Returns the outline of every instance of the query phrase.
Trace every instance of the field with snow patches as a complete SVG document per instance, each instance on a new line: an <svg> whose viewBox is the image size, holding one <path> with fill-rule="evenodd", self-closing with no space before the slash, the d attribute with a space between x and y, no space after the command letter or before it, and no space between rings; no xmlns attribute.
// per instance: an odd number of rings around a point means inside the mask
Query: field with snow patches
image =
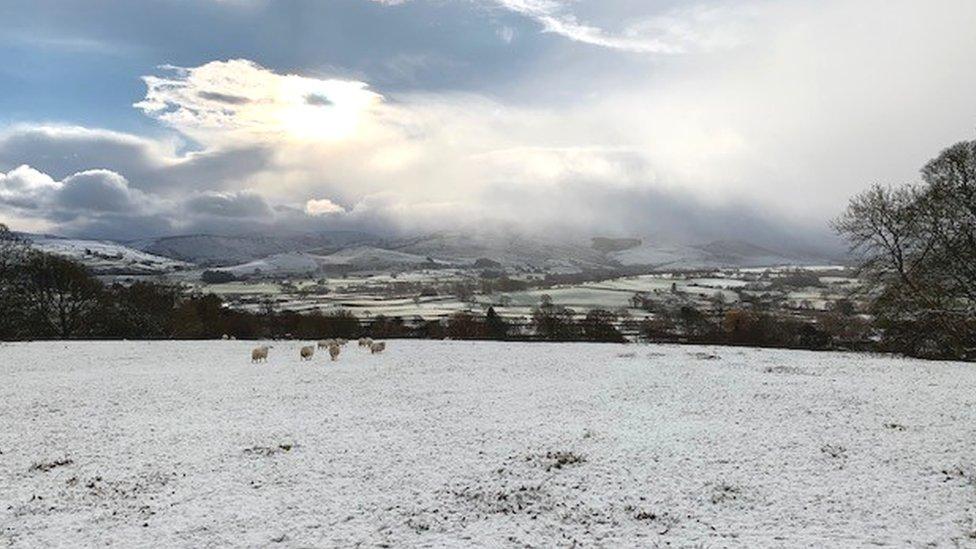
<svg viewBox="0 0 976 549"><path fill-rule="evenodd" d="M390 341L385 354L371 356L350 345L335 364L319 353L311 364L298 361L298 342L276 342L268 364L250 364L248 341L19 343L0 346L0 546L160 546L567 546L571 545L745 547L976 546L976 366L849 354L671 346Z"/></svg>

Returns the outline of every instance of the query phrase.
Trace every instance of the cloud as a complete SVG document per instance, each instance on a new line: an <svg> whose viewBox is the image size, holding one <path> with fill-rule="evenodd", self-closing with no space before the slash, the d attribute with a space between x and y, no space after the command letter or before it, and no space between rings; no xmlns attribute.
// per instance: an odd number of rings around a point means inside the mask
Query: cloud
<svg viewBox="0 0 976 549"><path fill-rule="evenodd" d="M730 0L704 0L698 3L663 10L657 9L649 2L642 14L614 17L614 13L633 11L620 8L621 4L629 8L634 3L620 0L482 0L483 4L503 9L527 18L538 24L544 33L555 34L575 42L619 51L644 54L662 54L666 55L731 48L748 39L749 21L756 11L755 6L769 3L765 0L749 2L734 2ZM574 11L582 7L597 6L589 10L603 12L604 18L611 18L618 30L613 30L588 22ZM516 35L515 29L508 25L497 28L497 35L506 43L511 43ZM408 0L370 0L385 5L400 5Z"/></svg>
<svg viewBox="0 0 976 549"><path fill-rule="evenodd" d="M275 212L261 195L248 190L229 192L200 192L178 197L166 197L134 189L125 177L109 170L86 170L57 180L25 164L5 174L0 171L0 211L11 211L18 220L29 220L32 227L41 227L64 234L120 239L160 236L206 229L237 231L275 225Z"/></svg>
<svg viewBox="0 0 976 549"><path fill-rule="evenodd" d="M621 34L611 34L600 28L580 21L575 15L568 11L569 4L555 0L497 0L498 4L507 9L535 20L542 26L544 32L557 34L577 42L619 50L641 53L673 54L683 51L681 46L655 37L629 32Z"/></svg>
<svg viewBox="0 0 976 549"><path fill-rule="evenodd" d="M113 212L115 213L141 211L150 208L146 196L140 191L130 188L127 180L117 173L107 170L89 170L66 177L57 189L55 205L66 210L94 213Z"/></svg>
<svg viewBox="0 0 976 549"><path fill-rule="evenodd" d="M463 56L455 56L433 37L421 46L327 73L320 63L289 61L284 69L240 59L147 70L145 98L136 107L163 128L162 138L52 124L10 127L0 133L0 170L24 179L23 163L34 167L33 183L6 186L8 215L25 218L13 201L30 202L47 186L91 169L111 170L153 201L172 205L142 213L167 230L247 230L250 214L262 228L319 229L349 227L400 233L497 225L576 236L610 232L691 240L726 237L760 240L795 230L822 231L852 193L875 181L905 182L944 145L972 136L976 69L969 59L976 48L976 4L959 0L925 4L908 0L740 1L666 2L507 0L482 21L465 22L482 32ZM469 60L503 54L507 71L489 72L472 86L441 86ZM367 69L388 62L401 67L410 88L377 85ZM445 4L423 2L388 11L367 4L370 12L434 17ZM565 40L541 40L528 31L525 18L568 38L605 47L584 48ZM658 43L684 55L628 55L635 43ZM101 228L134 229L103 211ZM501 45L495 29L510 26L519 39ZM436 54L446 58L437 71L421 70ZM250 206L235 192L255 195ZM433 84L427 72L446 73Z"/></svg>
<svg viewBox="0 0 976 549"><path fill-rule="evenodd" d="M308 215L317 216L341 213L345 213L347 211L341 206L336 204L328 199L311 199L306 202L305 211Z"/></svg>
<svg viewBox="0 0 976 549"><path fill-rule="evenodd" d="M206 192L189 198L184 204L187 210L194 214L205 216L212 216L224 218L245 218L258 220L270 218L273 213L271 208L263 197L251 191L240 191L225 193Z"/></svg>
<svg viewBox="0 0 976 549"><path fill-rule="evenodd" d="M238 186L243 179L268 167L272 153L265 144L254 142L238 146L210 147L204 150L186 151L188 143L179 137L152 139L110 130L53 124L19 124L0 130L0 170L10 170L22 164L28 164L58 179L89 169L107 169L125 175L137 188L159 192L197 190L222 190L230 186Z"/></svg>
<svg viewBox="0 0 976 549"><path fill-rule="evenodd" d="M41 207L52 193L60 189L60 184L56 182L49 176L26 165L22 165L6 174L0 173L0 202L16 208L35 209Z"/></svg>
<svg viewBox="0 0 976 549"><path fill-rule="evenodd" d="M127 180L119 174L106 170L89 170L77 173L59 181L27 165L22 165L6 174L0 173L0 203L24 210L35 211L61 219L70 219L80 214L114 212L142 212L150 207L145 195L137 190L130 188Z"/></svg>
<svg viewBox="0 0 976 549"><path fill-rule="evenodd" d="M147 89L146 97L134 106L150 116L203 143L267 140L282 136L315 140L342 139L356 131L358 123L381 98L362 82L334 79L318 79L291 74L279 75L249 60L235 59L226 61L216 61L192 68L168 66L162 68L169 76L143 76Z"/></svg>
<svg viewBox="0 0 976 549"><path fill-rule="evenodd" d="M123 176L108 170L89 170L75 173L60 181L25 164L5 174L0 171L0 205L12 209L18 218L32 220L31 225L53 227L71 234L85 232L95 226L101 226L107 234L118 235L134 229L133 225L144 223L145 229L158 228L161 222L156 218L161 214L166 213L170 206L166 200L152 199L141 191L131 188Z"/></svg>

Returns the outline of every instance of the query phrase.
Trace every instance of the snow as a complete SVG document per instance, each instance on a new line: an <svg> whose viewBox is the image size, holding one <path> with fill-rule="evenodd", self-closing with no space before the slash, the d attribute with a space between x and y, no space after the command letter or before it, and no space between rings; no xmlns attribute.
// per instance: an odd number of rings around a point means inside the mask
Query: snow
<svg viewBox="0 0 976 549"><path fill-rule="evenodd" d="M265 258L234 266L221 268L220 271L227 272L239 277L253 275L257 273L266 276L272 275L279 276L298 275L314 273L320 269L319 259L322 257L300 252L269 255Z"/></svg>
<svg viewBox="0 0 976 549"><path fill-rule="evenodd" d="M799 546L976 546L976 367L853 354L671 346L390 341L386 353L372 356L350 344L334 364L319 352L311 364L299 362L299 342L274 342L268 364L250 364L251 341L201 342L65 342L0 344L0 546L264 546L569 546L575 543L600 546L794 547Z"/></svg>
<svg viewBox="0 0 976 549"><path fill-rule="evenodd" d="M790 265L810 262L799 258L790 257L749 243L736 241L718 241L701 245L668 244L649 242L637 247L609 254L611 258L623 265L646 265L664 269L686 270L719 268L737 266L760 267Z"/></svg>
<svg viewBox="0 0 976 549"><path fill-rule="evenodd" d="M372 247L363 247L346 248L330 255L319 255L302 252L276 254L257 260L234 266L226 267L219 269L241 277L251 276L255 274L281 276L310 275L331 267L341 267L354 268L363 271L396 268L415 267L430 263L425 257Z"/></svg>
<svg viewBox="0 0 976 549"><path fill-rule="evenodd" d="M78 261L90 268L94 273L143 274L161 274L191 267L187 263L147 253L115 242L96 240L72 239L43 235L26 235L34 247L45 252L62 256Z"/></svg>
<svg viewBox="0 0 976 549"><path fill-rule="evenodd" d="M327 265L337 265L357 267L366 270L381 269L393 267L400 267L424 265L432 262L423 256L373 247L362 246L342 250L323 258L323 263Z"/></svg>

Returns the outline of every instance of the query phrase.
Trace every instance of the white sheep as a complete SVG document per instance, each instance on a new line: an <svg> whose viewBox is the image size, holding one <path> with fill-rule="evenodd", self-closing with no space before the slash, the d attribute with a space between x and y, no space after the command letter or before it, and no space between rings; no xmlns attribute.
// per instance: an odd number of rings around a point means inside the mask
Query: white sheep
<svg viewBox="0 0 976 549"><path fill-rule="evenodd" d="M252 350L251 357L252 363L257 362L267 362L268 352L271 347L269 346L261 346Z"/></svg>
<svg viewBox="0 0 976 549"><path fill-rule="evenodd" d="M336 341L333 339L328 339L326 340L322 340L318 341L317 345L319 349L323 349L328 347L333 343Z"/></svg>
<svg viewBox="0 0 976 549"><path fill-rule="evenodd" d="M369 349L373 342L371 338L365 337L359 339L359 346L365 348L365 349Z"/></svg>
<svg viewBox="0 0 976 549"><path fill-rule="evenodd" d="M306 361L312 359L315 351L315 347L310 345L311 346L305 346L301 348L300 353L301 360Z"/></svg>
<svg viewBox="0 0 976 549"><path fill-rule="evenodd" d="M385 350L386 344L385 342L372 342L369 347L371 354L375 354L383 352Z"/></svg>
<svg viewBox="0 0 976 549"><path fill-rule="evenodd" d="M341 351L341 346L335 343L329 346L329 351L330 357L332 361L336 361L338 358Z"/></svg>
<svg viewBox="0 0 976 549"><path fill-rule="evenodd" d="M341 338L339 338L334 341L340 346L345 346L348 342L348 340Z"/></svg>

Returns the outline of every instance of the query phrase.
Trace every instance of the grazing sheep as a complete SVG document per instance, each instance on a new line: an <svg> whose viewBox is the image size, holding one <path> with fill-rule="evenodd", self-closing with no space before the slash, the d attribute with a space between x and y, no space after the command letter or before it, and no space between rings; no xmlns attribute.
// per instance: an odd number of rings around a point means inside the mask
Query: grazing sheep
<svg viewBox="0 0 976 549"><path fill-rule="evenodd" d="M361 347L365 347L367 342L368 338L364 337L362 337L358 339L358 346Z"/></svg>
<svg viewBox="0 0 976 549"><path fill-rule="evenodd" d="M371 354L375 354L380 353L384 351L386 346L385 342L375 342L370 344L370 347L369 347Z"/></svg>
<svg viewBox="0 0 976 549"><path fill-rule="evenodd" d="M366 337L361 339L360 346L361 346L366 349L369 350L372 344L373 344L373 340L370 338Z"/></svg>
<svg viewBox="0 0 976 549"><path fill-rule="evenodd" d="M301 360L306 361L312 359L314 354L315 348L314 346L305 346L301 348L300 353Z"/></svg>
<svg viewBox="0 0 976 549"><path fill-rule="evenodd" d="M318 341L317 345L319 349L323 349L328 347L336 340L330 339L326 339L328 340L322 340Z"/></svg>
<svg viewBox="0 0 976 549"><path fill-rule="evenodd" d="M341 351L340 345L334 343L328 347L329 351L330 357L332 361L336 361Z"/></svg>
<svg viewBox="0 0 976 549"><path fill-rule="evenodd" d="M251 355L252 363L257 362L267 362L268 352L270 348L269 346L261 346L253 349Z"/></svg>

